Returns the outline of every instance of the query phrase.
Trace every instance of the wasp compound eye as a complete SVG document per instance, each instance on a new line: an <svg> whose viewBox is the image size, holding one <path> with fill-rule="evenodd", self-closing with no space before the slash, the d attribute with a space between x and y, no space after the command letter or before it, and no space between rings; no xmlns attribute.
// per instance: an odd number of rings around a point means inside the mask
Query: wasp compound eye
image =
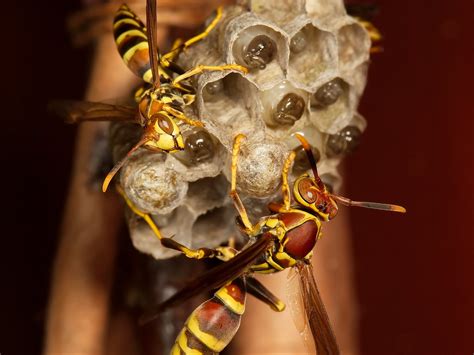
<svg viewBox="0 0 474 355"><path fill-rule="evenodd" d="M329 136L326 147L326 154L330 157L354 152L356 150L360 143L362 132L358 127L349 125L342 129L341 131L334 135Z"/></svg>
<svg viewBox="0 0 474 355"><path fill-rule="evenodd" d="M305 151L302 146L298 146L295 150L296 154L294 161L293 168L293 172L298 175L299 175L305 172L311 168L310 164L308 160L307 155ZM320 151L316 148L312 146L311 149L312 152L316 163L320 161L321 156Z"/></svg>
<svg viewBox="0 0 474 355"><path fill-rule="evenodd" d="M293 93L288 93L281 99L277 106L273 116L274 120L278 123L283 124L292 124L301 118L304 112L305 107L305 103L304 99L300 96Z"/></svg>
<svg viewBox="0 0 474 355"><path fill-rule="evenodd" d="M207 161L213 158L215 153L215 144L213 139L209 133L203 130L200 130L196 132L189 135L185 140L185 151L189 158L190 162L195 163L199 163Z"/></svg>
<svg viewBox="0 0 474 355"><path fill-rule="evenodd" d="M265 69L267 64L271 62L275 56L276 52L276 45L274 41L269 37L265 35L258 35L252 39L246 48L244 48L243 54L243 58L245 62L250 68L254 68Z"/></svg>
<svg viewBox="0 0 474 355"><path fill-rule="evenodd" d="M317 105L325 107L334 104L339 98L343 92L343 83L342 79L337 78L332 80L320 87L314 95L315 100Z"/></svg>

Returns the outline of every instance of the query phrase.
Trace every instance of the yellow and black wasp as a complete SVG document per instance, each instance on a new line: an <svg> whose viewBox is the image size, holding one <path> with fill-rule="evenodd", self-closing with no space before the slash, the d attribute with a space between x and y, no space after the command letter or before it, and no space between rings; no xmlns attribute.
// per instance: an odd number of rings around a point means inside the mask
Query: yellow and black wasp
<svg viewBox="0 0 474 355"><path fill-rule="evenodd" d="M227 346L239 328L241 316L245 309L245 297L247 292L268 304L276 311L282 311L286 306L252 276L254 273L261 274L275 273L290 268L297 271L304 310L318 355L334 355L340 353L326 312L318 291L311 265L311 259L316 243L321 236L322 223L333 219L337 215L338 207L337 202L347 206L354 206L405 213L405 209L401 206L369 202L358 202L329 192L319 176L311 147L304 137L296 134L306 153L314 176L305 173L296 179L291 190L288 180L289 171L296 155L293 150L286 159L282 173L282 187L283 203L269 203L270 215L262 217L256 224L252 224L236 189L237 173L237 161L241 143L245 136L239 134L234 140L231 170L231 188L230 195L239 214L237 221L243 234L248 242L240 251L230 247L190 249L172 239L162 237L152 219L141 212L125 197L131 209L144 218L157 235L164 246L181 252L188 257L196 259L209 258L218 258L224 262L191 282L186 287L158 306L157 310L149 316L143 317L142 322L147 322L156 318L158 313L202 292L217 289L213 297L199 306L189 317L170 354L217 354Z"/></svg>
<svg viewBox="0 0 474 355"><path fill-rule="evenodd" d="M71 123L90 121L125 121L134 122L143 126L143 134L138 142L121 161L116 164L106 177L103 183L103 191L105 192L111 180L131 154L139 148L144 147L150 150L160 152L175 152L184 149L183 139L177 120L195 126L203 126L202 122L188 118L184 113L184 106L194 103L195 95L193 88L183 82L192 77L205 71L236 70L247 74L247 68L234 64L215 66L209 66L201 65L186 71L173 62L181 51L204 38L215 28L222 16L222 7L218 8L216 16L202 33L184 42L179 40L175 42L171 51L163 55L159 54L157 42L157 23L156 0L147 0L147 12L146 27L136 14L125 4L121 5L115 16L113 23L113 32L118 51L128 68L136 75L143 79L145 84L136 91L135 96L137 107L92 102L70 101L54 103L55 109Z"/></svg>

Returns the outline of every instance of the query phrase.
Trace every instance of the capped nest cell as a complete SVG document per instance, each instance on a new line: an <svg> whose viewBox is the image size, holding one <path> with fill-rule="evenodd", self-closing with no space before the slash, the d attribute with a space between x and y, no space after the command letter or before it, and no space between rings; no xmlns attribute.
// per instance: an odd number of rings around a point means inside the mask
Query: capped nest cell
<svg viewBox="0 0 474 355"><path fill-rule="evenodd" d="M280 199L281 173L283 163L290 150L295 149L297 154L289 182L310 168L299 142L292 136L296 131L304 134L312 145L322 179L330 189L337 191L341 183L337 168L343 156L356 148L366 125L365 120L357 112L357 107L366 83L368 59L371 44L368 33L355 19L347 15L341 0L248 0L224 9L223 18L207 38L191 47L179 56L178 64L187 70L199 64L212 65L237 63L250 68L246 75L236 71L206 72L194 78L191 82L197 92L195 104L186 114L205 123L204 129L179 123L185 139L185 150L174 154L154 153L141 148L121 170L120 182L126 194L140 209L151 214L164 235L191 247L214 247L238 235L235 225L236 212L228 195L230 184L230 156L233 138L243 132L247 138L243 141L238 162L238 189L252 219L269 213L265 206L269 201ZM146 223L139 217L129 214L129 225L134 246L158 259L173 256L176 252L163 248ZM111 133L115 158L119 157L135 142L124 138L131 129L124 125L113 126Z"/></svg>

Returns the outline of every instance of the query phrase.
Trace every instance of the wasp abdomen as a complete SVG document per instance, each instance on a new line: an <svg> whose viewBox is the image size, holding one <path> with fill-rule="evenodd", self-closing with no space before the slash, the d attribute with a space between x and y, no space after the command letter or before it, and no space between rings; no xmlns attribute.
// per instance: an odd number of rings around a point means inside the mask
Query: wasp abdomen
<svg viewBox="0 0 474 355"><path fill-rule="evenodd" d="M122 58L125 63L133 73L141 78L146 82L152 83L152 72L150 66L149 47L145 25L139 18L127 5L123 4L116 13L113 24L113 32L117 48ZM160 68L160 81L164 81L169 80L169 75L165 72L163 68Z"/></svg>
<svg viewBox="0 0 474 355"><path fill-rule="evenodd" d="M170 354L196 354L198 351L204 355L218 354L221 351L228 345L236 333L240 325L241 316L245 310L246 291L244 282L240 278L229 283L218 290L211 299L203 303L197 308L193 312L188 319L184 327L178 336Z"/></svg>

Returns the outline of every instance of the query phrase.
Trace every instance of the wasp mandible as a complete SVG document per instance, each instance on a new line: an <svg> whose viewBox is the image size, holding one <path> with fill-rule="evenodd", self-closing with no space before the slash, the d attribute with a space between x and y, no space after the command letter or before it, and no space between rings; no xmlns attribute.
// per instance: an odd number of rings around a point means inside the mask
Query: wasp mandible
<svg viewBox="0 0 474 355"><path fill-rule="evenodd" d="M137 15L125 4L121 5L114 18L113 25L113 32L118 51L128 68L136 75L144 80L144 85L137 90L134 97L138 108L121 105L112 105L104 103L73 101L53 103L60 115L65 116L67 121L72 123L88 121L125 121L134 122L143 126L143 133L138 143L133 146L123 159L118 162L108 174L103 182L102 191L106 191L111 180L128 159L138 148L143 147L156 152L175 152L184 149L183 138L177 120L193 126L203 126L202 122L188 118L184 113L184 107L193 103L195 99L194 88L182 82L205 71L235 70L247 74L247 68L234 64L215 66L199 65L187 71L173 62L182 51L197 42L203 39L216 27L222 16L222 7L218 7L216 16L203 32L185 42L177 40L169 53L160 56L157 41L157 23L156 0L147 0L146 13L146 27Z"/></svg>
<svg viewBox="0 0 474 355"><path fill-rule="evenodd" d="M296 134L305 151L312 170L312 176L306 173L296 179L291 190L288 180L289 171L296 155L293 150L286 159L282 172L282 202L269 204L270 215L262 217L256 224L252 224L236 189L237 173L237 161L241 143L245 136L241 134L234 138L232 155L230 196L239 215L236 222L248 241L245 247L238 251L231 247L191 249L169 238L160 237L163 245L181 252L189 258L218 258L224 262L191 282L180 291L157 307L154 313L141 319L143 323L153 320L162 311L204 291L218 289L213 298L205 302L192 313L178 337L171 354L190 354L196 351L215 354L223 350L231 340L239 328L241 316L245 308L245 293L250 293L269 305L276 311L282 311L285 307L281 301L251 276L255 273L266 274L278 272L293 267L299 275L299 282L306 315L318 354L339 354L338 346L314 278L311 263L311 259L316 243L321 236L322 223L329 221L336 217L338 210L338 203L348 206L355 206L404 213L406 209L397 205L369 202L358 202L329 192L319 176L315 160L310 145L302 135ZM148 220L149 226L154 226L153 220Z"/></svg>

